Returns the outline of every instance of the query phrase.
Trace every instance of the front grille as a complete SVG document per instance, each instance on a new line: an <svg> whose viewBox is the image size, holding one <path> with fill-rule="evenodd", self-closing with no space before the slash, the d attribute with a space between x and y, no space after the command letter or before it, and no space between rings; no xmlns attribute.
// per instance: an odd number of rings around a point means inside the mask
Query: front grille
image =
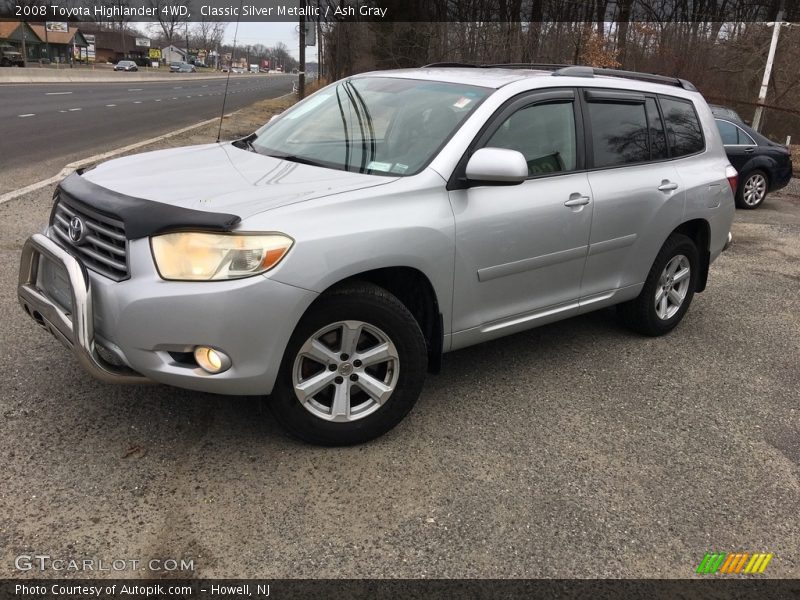
<svg viewBox="0 0 800 600"><path fill-rule="evenodd" d="M86 267L116 281L120 281L129 277L127 242L123 222L69 203L61 193L56 198L51 221L52 228L56 235L60 244L75 253ZM85 228L84 238L77 243L72 242L69 234L70 222L75 217L80 217Z"/></svg>

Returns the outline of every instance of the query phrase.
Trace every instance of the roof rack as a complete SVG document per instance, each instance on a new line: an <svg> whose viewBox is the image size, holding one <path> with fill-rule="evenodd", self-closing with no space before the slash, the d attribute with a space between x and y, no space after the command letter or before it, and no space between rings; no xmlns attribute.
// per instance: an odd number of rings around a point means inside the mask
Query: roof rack
<svg viewBox="0 0 800 600"><path fill-rule="evenodd" d="M684 79L654 74L608 68L600 68L576 65L541 63L511 63L483 64L452 62L440 62L426 65L422 68L497 68L543 70L553 71L552 76L593 77L597 75L631 79L680 87L689 91L699 91L692 83Z"/></svg>
<svg viewBox="0 0 800 600"><path fill-rule="evenodd" d="M496 68L519 69L546 70L558 70L572 66L567 64L539 63L507 63L485 64L450 62L442 62L438 63L432 63L424 66L423 68Z"/></svg>
<svg viewBox="0 0 800 600"><path fill-rule="evenodd" d="M654 74L606 68L599 68L584 66L568 66L554 71L553 76L592 77L597 75L604 76L617 77L655 83L670 85L683 88L689 91L698 91L696 87L690 82L684 79Z"/></svg>

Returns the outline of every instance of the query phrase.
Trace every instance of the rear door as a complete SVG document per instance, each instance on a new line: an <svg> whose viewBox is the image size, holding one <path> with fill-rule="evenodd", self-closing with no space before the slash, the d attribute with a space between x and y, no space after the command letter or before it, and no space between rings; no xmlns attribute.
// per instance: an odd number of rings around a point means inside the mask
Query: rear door
<svg viewBox="0 0 800 600"><path fill-rule="evenodd" d="M725 149L725 151L731 164L738 172L742 173L748 163L757 152L757 145L753 139L737 125L730 121L722 119L716 119L715 121L719 130Z"/></svg>
<svg viewBox="0 0 800 600"><path fill-rule="evenodd" d="M656 95L629 91L586 89L582 95L587 123L587 149L590 171L588 175L594 201L593 218L587 259L581 287L581 309L611 298L617 291L643 282L658 250L671 230L679 224L684 210L685 193L679 173L670 158L661 106Z"/></svg>

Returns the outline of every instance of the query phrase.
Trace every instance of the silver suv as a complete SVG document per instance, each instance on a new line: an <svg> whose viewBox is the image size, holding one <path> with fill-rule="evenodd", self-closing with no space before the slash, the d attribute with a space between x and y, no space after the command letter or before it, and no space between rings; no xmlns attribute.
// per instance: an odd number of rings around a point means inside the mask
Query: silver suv
<svg viewBox="0 0 800 600"><path fill-rule="evenodd" d="M332 445L360 443L385 433L405 417L420 395L426 371L437 371L443 353L615 304L624 322L645 335L665 335L681 321L695 293L705 289L710 264L729 243L736 182L708 105L690 83L673 78L587 68L476 68L433 65L422 69L387 71L354 76L327 86L242 140L153 152L114 160L66 178L56 191L49 228L24 244L18 293L25 312L68 346L86 370L107 382L156 382L221 394L266 395L276 418L291 432L309 442Z"/></svg>

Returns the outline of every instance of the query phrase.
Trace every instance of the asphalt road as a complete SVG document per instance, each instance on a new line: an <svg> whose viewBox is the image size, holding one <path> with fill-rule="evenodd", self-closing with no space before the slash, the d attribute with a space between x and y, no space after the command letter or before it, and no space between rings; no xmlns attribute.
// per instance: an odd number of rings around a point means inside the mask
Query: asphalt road
<svg viewBox="0 0 800 600"><path fill-rule="evenodd" d="M17 304L15 289L20 248L25 237L48 219L51 189L0 205L0 348L3 370L0 386L0 578L26 575L13 569L16 555L35 552L65 559L192 559L199 577L558 577L692 577L706 551L772 552L774 557L763 577L800 577L800 220L800 193L772 197L756 212L737 211L733 246L713 265L708 290L696 297L683 323L667 338L641 338L620 327L609 309L446 355L443 374L429 377L417 407L399 427L375 442L355 448L327 449L306 446L286 436L254 397L229 398L162 387L114 387L91 380L56 341L36 327ZM160 576L163 572L85 573L86 576Z"/></svg>
<svg viewBox="0 0 800 600"><path fill-rule="evenodd" d="M35 169L41 174L32 173L28 183L54 175L67 162L183 127L221 114L226 79L199 79L193 81L182 78L173 82L91 83L25 84L0 84L0 170ZM296 75L235 75L231 77L225 108L227 113L264 98L274 97L290 92Z"/></svg>

